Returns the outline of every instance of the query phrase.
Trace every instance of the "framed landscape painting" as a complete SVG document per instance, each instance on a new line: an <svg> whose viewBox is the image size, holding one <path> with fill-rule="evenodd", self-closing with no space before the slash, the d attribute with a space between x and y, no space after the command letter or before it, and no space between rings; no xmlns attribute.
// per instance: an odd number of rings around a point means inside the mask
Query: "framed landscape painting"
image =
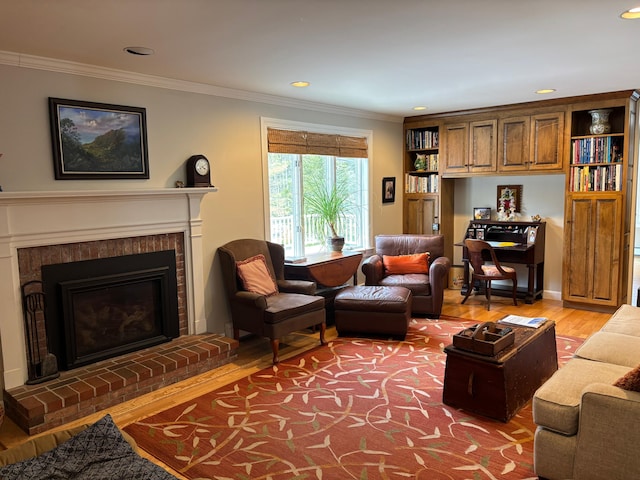
<svg viewBox="0 0 640 480"><path fill-rule="evenodd" d="M54 98L49 98L49 108L53 149L55 178L59 180L67 179L149 179L146 125L146 110L142 108Z"/></svg>

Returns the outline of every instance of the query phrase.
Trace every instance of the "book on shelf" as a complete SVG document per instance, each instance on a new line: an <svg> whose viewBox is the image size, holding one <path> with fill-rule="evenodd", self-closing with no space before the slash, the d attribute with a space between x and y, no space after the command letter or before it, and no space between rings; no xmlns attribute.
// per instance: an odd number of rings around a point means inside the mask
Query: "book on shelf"
<svg viewBox="0 0 640 480"><path fill-rule="evenodd" d="M412 175L407 173L405 176L405 193L438 193L439 189L439 182L438 175L434 173L433 175L421 176Z"/></svg>
<svg viewBox="0 0 640 480"><path fill-rule="evenodd" d="M498 321L498 323L505 324L509 324L526 327L537 328L544 324L548 319L544 317L528 317L516 315L508 315Z"/></svg>
<svg viewBox="0 0 640 480"><path fill-rule="evenodd" d="M572 140L572 155L571 164L577 164L610 163L622 161L621 152L621 138L609 136L605 137L601 137L581 138Z"/></svg>
<svg viewBox="0 0 640 480"><path fill-rule="evenodd" d="M608 165L575 165L570 170L570 181L571 191L579 192L598 191L620 191L622 188L622 163L615 163Z"/></svg>
<svg viewBox="0 0 640 480"><path fill-rule="evenodd" d="M434 149L439 147L439 133L435 130L416 130L412 129L407 131L406 136L407 149L411 150Z"/></svg>

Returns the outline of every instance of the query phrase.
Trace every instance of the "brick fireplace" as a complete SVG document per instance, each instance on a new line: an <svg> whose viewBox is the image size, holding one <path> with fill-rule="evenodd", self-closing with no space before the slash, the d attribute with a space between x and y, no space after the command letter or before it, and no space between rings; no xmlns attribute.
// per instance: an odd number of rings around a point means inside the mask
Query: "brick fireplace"
<svg viewBox="0 0 640 480"><path fill-rule="evenodd" d="M123 191L96 191L3 193L0 197L0 266L5 274L0 280L0 335L2 351L2 379L7 412L19 425L32 434L130 398L226 362L234 357L238 343L219 334L208 333L204 309L204 288L200 206L203 196L216 190L195 188ZM41 266L175 249L179 324L179 338L167 343L62 373L59 379L36 385L26 385L28 372L21 287L25 282L41 279Z"/></svg>

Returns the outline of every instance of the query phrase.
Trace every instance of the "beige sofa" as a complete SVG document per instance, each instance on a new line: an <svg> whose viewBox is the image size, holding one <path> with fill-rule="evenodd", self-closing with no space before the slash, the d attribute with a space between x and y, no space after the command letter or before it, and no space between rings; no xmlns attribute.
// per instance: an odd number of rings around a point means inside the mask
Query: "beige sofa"
<svg viewBox="0 0 640 480"><path fill-rule="evenodd" d="M573 358L553 375L535 394L533 400L533 419L538 427L535 434L534 454L535 472L541 478L553 480L629 480L640 476L640 392L623 389L613 385L622 377L638 373L636 368L640 363L640 308L627 305L622 305L600 331L590 336L576 352Z"/></svg>

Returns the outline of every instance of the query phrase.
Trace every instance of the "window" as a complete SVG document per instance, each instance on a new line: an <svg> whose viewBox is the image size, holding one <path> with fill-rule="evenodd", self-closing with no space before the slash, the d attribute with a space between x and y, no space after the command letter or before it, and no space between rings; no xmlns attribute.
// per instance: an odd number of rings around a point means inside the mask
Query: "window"
<svg viewBox="0 0 640 480"><path fill-rule="evenodd" d="M267 237L272 241L284 245L287 257L305 256L328 250L327 242L330 235L326 229L317 229L314 221L316 216L310 212L311 194L319 189L330 192L333 188L346 192L347 206L339 220L336 230L338 234L345 237L345 250L368 247L369 229L369 187L367 138L370 133L349 131L349 136L343 136L344 131L327 133L326 127L320 132L309 132L314 126L305 125L304 129L293 130L292 124L276 127L267 126L268 143L265 176L267 183L265 202L268 228Z"/></svg>

